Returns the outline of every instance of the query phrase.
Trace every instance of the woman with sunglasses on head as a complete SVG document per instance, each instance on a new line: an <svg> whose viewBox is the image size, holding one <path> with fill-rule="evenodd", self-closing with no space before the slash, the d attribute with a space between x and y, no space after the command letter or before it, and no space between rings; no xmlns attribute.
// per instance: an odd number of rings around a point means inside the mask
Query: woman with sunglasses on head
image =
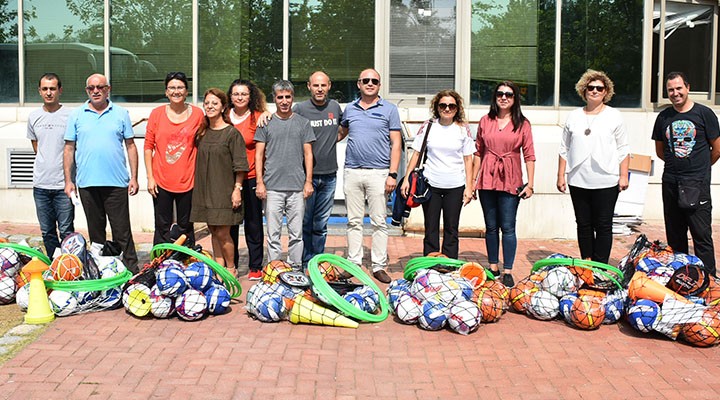
<svg viewBox="0 0 720 400"><path fill-rule="evenodd" d="M192 206L192 193L194 184L196 155L195 134L203 120L203 113L201 109L187 103L188 89L188 81L184 72L170 72L164 81L169 104L159 106L152 111L148 120L144 145L144 159L147 173L148 191L153 198L155 225L154 244L171 242L170 228L173 222L173 208L176 210L179 233L185 234L190 245L194 244L194 232L193 225L190 221L190 214Z"/></svg>
<svg viewBox="0 0 720 400"><path fill-rule="evenodd" d="M472 200L472 157L474 150L471 134L465 119L462 97L453 90L442 90L434 96L430 107L433 118L425 122L420 128L412 146L415 151L410 159L404 181L401 187L401 193L407 198L410 189L408 179L411 172L418 164L423 143L427 134L426 153L424 165L424 175L428 181L431 193L430 199L422 204L424 216L425 235L423 243L423 255L440 251L439 233L441 211L443 216L443 234L442 253L448 257L457 259L459 251L458 233L461 208Z"/></svg>
<svg viewBox="0 0 720 400"><path fill-rule="evenodd" d="M263 226L263 207L262 200L258 199L255 193L256 180L255 161L255 144L254 137L258 124L264 119L263 115L267 114L266 99L265 94L250 80L237 79L230 84L227 94L231 102L231 106L227 109L227 114L231 122L243 137L246 148L246 153L249 165L249 170L243 184L242 197L244 208L244 219L243 223L244 235L249 257L249 280L260 280L263 260L263 243L264 239ZM239 237L239 226L234 225L230 229L234 247L234 260L236 266L239 261L239 253L238 249Z"/></svg>
<svg viewBox="0 0 720 400"><path fill-rule="evenodd" d="M248 162L243 138L232 124L227 114L229 103L227 95L219 88L212 88L205 91L203 104L205 115L204 123L197 132L196 139L198 150L196 169L196 184L193 193L193 206L191 216L191 221L207 223L211 236L212 247L215 260L231 272L237 275L232 238L230 234L230 226L239 224L243 218L242 195L243 181L248 170Z"/></svg>
<svg viewBox="0 0 720 400"><path fill-rule="evenodd" d="M517 245L517 240L515 231L517 211L520 199L529 199L534 193L534 181L535 157L531 125L521 110L518 86L512 81L503 81L496 86L494 92L494 100L491 104L489 113L481 118L477 131L474 171L478 193L482 208L486 227L486 246L489 268L496 277L502 276L502 283L509 287L515 285L511 272L513 267ZM526 163L527 184L523 185L521 155ZM501 240L503 251L503 265L500 269L499 250Z"/></svg>
<svg viewBox="0 0 720 400"><path fill-rule="evenodd" d="M606 104L614 96L614 84L604 72L588 69L576 84L575 89L586 105L571 112L566 121L560 144L557 183L557 189L563 193L569 188L576 219L578 243L582 258L604 263L608 262L612 245L612 219L619 192L628 188L629 149L627 135L620 112Z"/></svg>

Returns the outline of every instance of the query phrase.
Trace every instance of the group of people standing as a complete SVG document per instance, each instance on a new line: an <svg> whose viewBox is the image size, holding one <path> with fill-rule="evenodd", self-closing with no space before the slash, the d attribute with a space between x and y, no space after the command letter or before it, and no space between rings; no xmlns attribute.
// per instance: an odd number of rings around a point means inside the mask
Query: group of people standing
<svg viewBox="0 0 720 400"><path fill-rule="evenodd" d="M397 187L402 147L401 124L397 107L379 96L381 81L378 71L366 68L358 76L359 97L343 109L328 96L332 81L323 71L314 72L306 82L312 98L294 105L294 84L282 79L271 87L276 112L269 114L264 93L251 80L234 80L226 91L212 87L203 94L203 110L188 103L188 80L184 72L169 72L164 83L169 103L155 108L148 119L144 149L148 191L154 200L155 243L171 241L171 226L176 219L178 231L194 242L193 222L206 222L211 235L213 256L220 264L237 273L239 226L242 222L249 259L249 280L260 280L264 258L263 237L267 239L268 261L281 258L281 223L286 217L288 236L288 263L300 269L315 255L325 252L328 221L333 207L338 167L335 143L347 137L343 188L347 209L348 260L360 266L363 260L363 219L367 208L373 230L370 268L375 279L387 284L387 198ZM512 272L517 244L515 229L519 203L534 196L536 160L530 121L521 113L521 89L509 80L497 84L488 114L481 118L475 139L471 138L462 97L454 90L439 91L431 102L431 118L423 124L416 135L404 182L398 189L401 196L409 196L408 176L422 158L431 196L422 206L425 224L423 255L439 252L458 258L460 209L474 199L480 199L486 226L486 246L489 269L507 285L514 285ZM88 102L71 112L59 102L62 86L57 74L44 74L38 86L45 105L28 119L28 135L36 152L34 196L46 250L51 256L62 238L73 231L74 210L70 200L78 195L86 214L91 242L104 243L107 218L129 268L137 272L137 262L129 219L128 197L138 193L138 156L128 112L109 99L110 86L104 76L96 73L87 79ZM628 188L629 145L621 113L607 105L614 93L613 82L603 72L587 70L575 87L585 106L570 112L562 133L558 162L557 188L561 193L569 189L575 213L581 257L607 263L612 245L612 217L619 192ZM720 156L717 117L710 110L687 99L689 85L683 74L675 73L665 81L673 106L659 114L653 134L658 156L666 162L663 184L667 238L674 249L687 252L687 227L695 240L695 252L714 275L715 269L711 232L710 167ZM687 178L696 179L699 193L692 208L678 206L678 185ZM263 213L267 222L267 237L263 231ZM440 216L444 237L440 247Z"/></svg>

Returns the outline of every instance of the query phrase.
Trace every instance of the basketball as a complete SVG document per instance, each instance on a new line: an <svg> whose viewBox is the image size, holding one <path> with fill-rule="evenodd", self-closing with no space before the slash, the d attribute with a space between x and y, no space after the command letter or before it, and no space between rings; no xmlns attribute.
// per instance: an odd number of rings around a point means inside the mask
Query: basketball
<svg viewBox="0 0 720 400"><path fill-rule="evenodd" d="M597 329L603 322L605 315L605 308L599 300L590 298L584 298L580 297L573 302L570 311L570 318L572 325L580 329L588 330Z"/></svg>
<svg viewBox="0 0 720 400"><path fill-rule="evenodd" d="M720 343L720 313L717 308L705 309L699 322L684 324L681 329L682 337L689 343L698 347L709 347Z"/></svg>
<svg viewBox="0 0 720 400"><path fill-rule="evenodd" d="M78 301L72 293L59 290L53 290L48 296L50 306L55 315L61 317L70 315L78 311L79 307Z"/></svg>
<svg viewBox="0 0 720 400"><path fill-rule="evenodd" d="M486 290L478 300L479 307L481 312L481 322L490 323L498 321L502 315L505 309L505 302L494 290Z"/></svg>
<svg viewBox="0 0 720 400"><path fill-rule="evenodd" d="M183 271L180 267L169 264L168 265L159 269L156 273L157 286L161 294L172 297L176 297L184 292L188 286L188 281Z"/></svg>
<svg viewBox="0 0 720 400"><path fill-rule="evenodd" d="M705 269L697 265L687 264L675 269L666 285L667 287L675 292L685 296L691 295L692 296L698 295L705 291L712 279L705 270Z"/></svg>
<svg viewBox="0 0 720 400"><path fill-rule="evenodd" d="M189 265L184 271L184 273L187 278L190 287L202 292L206 291L212 285L213 272L210 267L203 262L196 262Z"/></svg>
<svg viewBox="0 0 720 400"><path fill-rule="evenodd" d="M660 306L652 300L643 299L639 299L628 308L627 313L627 319L631 326L640 331L646 333L652 331L657 323L661 318L661 313Z"/></svg>
<svg viewBox="0 0 720 400"><path fill-rule="evenodd" d="M16 279L16 284L18 289L24 286L29 283L31 278L30 274L25 272L21 270L17 275L15 281Z"/></svg>
<svg viewBox="0 0 720 400"><path fill-rule="evenodd" d="M193 289L188 289L176 298L175 302L176 312L180 318L186 321L195 321L201 319L205 314L207 310L207 301L203 293Z"/></svg>
<svg viewBox="0 0 720 400"><path fill-rule="evenodd" d="M334 265L327 261L324 261L318 264L318 269L321 275L325 281L330 282L339 280L339 274L338 270Z"/></svg>
<svg viewBox="0 0 720 400"><path fill-rule="evenodd" d="M82 275L82 262L75 254L65 253L55 258L49 268L53 275L54 280L59 281L74 281Z"/></svg>
<svg viewBox="0 0 720 400"><path fill-rule="evenodd" d="M18 254L15 250L8 248L0 248L0 272L3 272L12 277L15 277L21 269L21 264L20 259Z"/></svg>
<svg viewBox="0 0 720 400"><path fill-rule="evenodd" d="M26 311L29 304L29 296L30 288L28 284L19 288L18 289L15 295L15 300L17 304L21 311Z"/></svg>
<svg viewBox="0 0 720 400"><path fill-rule="evenodd" d="M502 299L507 301L509 297L509 290L504 284L497 280L493 281L486 281L480 289L480 291L487 290L492 290L498 293Z"/></svg>
<svg viewBox="0 0 720 400"><path fill-rule="evenodd" d="M706 290L701 293L701 297L705 300L705 304L709 306L714 306L720 304L720 284L716 279L711 277L709 280L709 284Z"/></svg>
<svg viewBox="0 0 720 400"><path fill-rule="evenodd" d="M16 282L14 277L8 275L4 272L0 272L0 305L8 304L14 301L17 287L16 286Z"/></svg>
<svg viewBox="0 0 720 400"><path fill-rule="evenodd" d="M541 282L540 287L558 298L570 293L576 292L579 287L579 282L575 275L567 268L563 266L559 266L548 271L545 277Z"/></svg>
<svg viewBox="0 0 720 400"><path fill-rule="evenodd" d="M278 322L284 318L287 311L283 298L280 294L271 292L272 293L266 293L259 297L255 306L255 310L254 314L257 318L259 320L263 322Z"/></svg>
<svg viewBox="0 0 720 400"><path fill-rule="evenodd" d="M540 290L531 294L529 305L527 309L528 314L537 319L542 320L551 320L558 316L560 309L558 298L547 290Z"/></svg>
<svg viewBox="0 0 720 400"><path fill-rule="evenodd" d="M173 298L161 294L161 293L156 284L151 290L149 298L151 306L150 309L152 314L157 318L169 318L175 311L173 302Z"/></svg>
<svg viewBox="0 0 720 400"><path fill-rule="evenodd" d="M509 299L512 309L523 314L529 305L531 295L539 290L535 283L529 280L522 280L509 290Z"/></svg>
<svg viewBox="0 0 720 400"><path fill-rule="evenodd" d="M209 313L213 315L219 315L225 313L229 308L231 297L227 289L222 285L213 284L204 292L207 302L207 308Z"/></svg>
<svg viewBox="0 0 720 400"><path fill-rule="evenodd" d="M418 323L421 328L427 330L434 331L442 329L445 325L447 323L449 310L447 306L437 301L428 299L423 302L421 306L421 314Z"/></svg>
<svg viewBox="0 0 720 400"><path fill-rule="evenodd" d="M394 310L399 320L406 324L415 324L421 315L421 302L409 293L405 293L400 295L396 303Z"/></svg>
<svg viewBox="0 0 720 400"><path fill-rule="evenodd" d="M481 321L481 311L475 303L467 300L463 300L451 305L449 311L448 326L455 332L463 335L467 335L477 330Z"/></svg>
<svg viewBox="0 0 720 400"><path fill-rule="evenodd" d="M566 322L572 324L571 317L571 312L572 306L575 301L578 297L576 293L572 293L564 296L559 300L559 304L560 314L562 315Z"/></svg>
<svg viewBox="0 0 720 400"><path fill-rule="evenodd" d="M283 272L292 271L292 266L285 262L280 260L273 260L266 265L262 270L263 276L262 280L266 283L272 284L278 281L278 275Z"/></svg>

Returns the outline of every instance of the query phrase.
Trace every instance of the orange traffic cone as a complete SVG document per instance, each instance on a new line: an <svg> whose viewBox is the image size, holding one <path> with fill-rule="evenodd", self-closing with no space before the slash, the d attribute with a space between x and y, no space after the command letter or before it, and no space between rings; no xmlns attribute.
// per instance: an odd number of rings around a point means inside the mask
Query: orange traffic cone
<svg viewBox="0 0 720 400"><path fill-rule="evenodd" d="M359 323L317 304L309 300L302 295L298 295L294 300L294 304L291 310L289 318L290 322L295 323L306 323L331 326L353 328L358 328Z"/></svg>
<svg viewBox="0 0 720 400"><path fill-rule="evenodd" d="M48 265L41 261L37 257L33 257L31 261L22 269L23 273L30 273L30 289L27 312L24 319L25 323L30 324L43 324L48 323L54 320L55 315L51 309L49 303L46 288L41 274L48 269Z"/></svg>
<svg viewBox="0 0 720 400"><path fill-rule="evenodd" d="M628 285L628 295L632 300L643 299L648 299L660 304L664 302L667 296L684 303L691 303L690 301L679 294L669 289L657 282L649 278L646 273L640 271L636 271Z"/></svg>

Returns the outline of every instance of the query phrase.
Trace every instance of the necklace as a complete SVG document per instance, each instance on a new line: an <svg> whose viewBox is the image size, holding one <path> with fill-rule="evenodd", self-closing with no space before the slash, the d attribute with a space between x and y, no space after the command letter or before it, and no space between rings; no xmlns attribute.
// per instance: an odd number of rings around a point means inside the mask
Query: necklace
<svg viewBox="0 0 720 400"><path fill-rule="evenodd" d="M599 110L595 114L594 112L595 116L591 121L588 116L587 108L585 113L586 119L587 127L584 132L586 136L590 135L591 131L591 127L597 118L600 112L601 113L604 108L604 104L602 104Z"/></svg>

